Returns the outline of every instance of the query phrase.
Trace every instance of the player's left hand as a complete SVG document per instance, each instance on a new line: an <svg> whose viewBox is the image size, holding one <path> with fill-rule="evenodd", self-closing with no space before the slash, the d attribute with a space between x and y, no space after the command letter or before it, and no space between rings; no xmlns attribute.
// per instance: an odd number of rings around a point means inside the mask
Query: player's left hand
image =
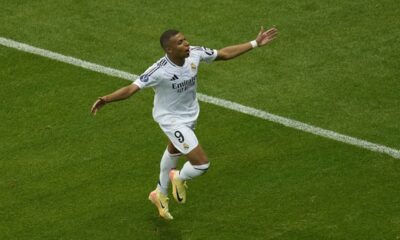
<svg viewBox="0 0 400 240"><path fill-rule="evenodd" d="M274 27L271 28L266 31L264 31L264 27L262 25L260 31L256 39L258 46L263 46L269 43L274 40L277 36L278 32L278 30Z"/></svg>

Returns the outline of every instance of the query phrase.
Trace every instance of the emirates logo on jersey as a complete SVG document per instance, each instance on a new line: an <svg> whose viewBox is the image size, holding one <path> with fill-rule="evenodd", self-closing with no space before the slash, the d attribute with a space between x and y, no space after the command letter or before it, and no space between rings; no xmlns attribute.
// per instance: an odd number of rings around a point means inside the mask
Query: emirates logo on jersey
<svg viewBox="0 0 400 240"><path fill-rule="evenodd" d="M196 85L197 75L196 75L190 79L182 81L183 82L173 83L172 84L172 89L176 89L178 93L184 92L185 91L191 87Z"/></svg>

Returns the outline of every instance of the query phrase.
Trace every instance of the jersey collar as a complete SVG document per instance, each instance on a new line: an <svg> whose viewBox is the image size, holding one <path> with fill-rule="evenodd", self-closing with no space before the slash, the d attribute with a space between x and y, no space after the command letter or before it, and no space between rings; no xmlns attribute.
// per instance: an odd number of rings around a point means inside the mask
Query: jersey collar
<svg viewBox="0 0 400 240"><path fill-rule="evenodd" d="M180 66L179 66L174 63L168 58L167 54L166 53L165 58L172 66L173 66L177 68L183 68L186 64L186 57L185 60L184 65Z"/></svg>

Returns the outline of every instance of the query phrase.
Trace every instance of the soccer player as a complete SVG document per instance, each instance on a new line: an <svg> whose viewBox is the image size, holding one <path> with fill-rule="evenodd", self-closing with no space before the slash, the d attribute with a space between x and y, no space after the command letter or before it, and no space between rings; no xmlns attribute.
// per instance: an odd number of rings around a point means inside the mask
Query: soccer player
<svg viewBox="0 0 400 240"><path fill-rule="evenodd" d="M273 27L265 32L262 26L256 38L252 41L227 47L217 50L203 47L191 46L183 33L176 30L167 30L160 36L160 45L167 54L150 67L136 80L131 84L112 93L101 97L93 104L91 112L95 115L100 108L109 103L126 99L142 89L152 87L155 91L153 110L153 117L169 140L167 147L161 159L159 180L156 189L150 193L149 200L158 208L160 216L169 220L174 219L169 211L168 203L169 199L167 191L170 180L172 184L172 194L177 203L186 203L186 181L202 175L209 169L210 163L196 136L194 131L199 112L199 107L196 93L198 68L201 61L209 63L215 60L227 60L232 59L252 49L266 45L277 37L277 29ZM180 171L176 170L177 161L180 155L185 155L187 159Z"/></svg>

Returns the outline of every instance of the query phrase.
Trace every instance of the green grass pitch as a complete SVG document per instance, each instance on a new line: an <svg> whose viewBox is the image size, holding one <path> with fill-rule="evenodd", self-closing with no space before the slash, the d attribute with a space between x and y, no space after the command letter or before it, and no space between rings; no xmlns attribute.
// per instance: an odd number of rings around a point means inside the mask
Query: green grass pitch
<svg viewBox="0 0 400 240"><path fill-rule="evenodd" d="M170 209L175 219L168 223L159 218L155 208L147 199L148 193L156 186L160 159L167 140L151 116L153 94L151 90L143 91L126 101L108 105L93 118L88 112L95 98L126 85L130 82L0 46L0 239L226 239L400 239L400 160L388 156L316 136L202 102L197 134L211 161L211 169L206 175L189 182L188 202L182 207L171 200ZM217 48L252 40L262 24L266 27L276 25L280 32L279 38L269 46L255 50L232 61L200 65L199 92L225 99L400 150L400 50L400 5L396 0L314 1L264 0L246 1L232 0L210 1L121 1L89 0L39 1L1 0L0 36L138 75L164 54L158 44L159 33L168 28L176 28L184 32L191 44Z"/></svg>

